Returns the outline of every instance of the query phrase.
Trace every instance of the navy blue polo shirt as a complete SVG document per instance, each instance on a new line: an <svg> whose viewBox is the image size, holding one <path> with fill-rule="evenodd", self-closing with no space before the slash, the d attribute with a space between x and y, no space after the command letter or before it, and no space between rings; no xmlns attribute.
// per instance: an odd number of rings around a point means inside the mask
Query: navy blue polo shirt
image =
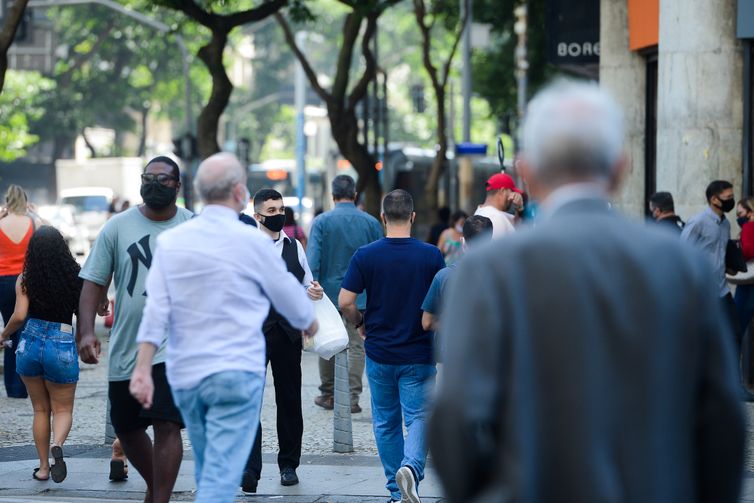
<svg viewBox="0 0 754 503"><path fill-rule="evenodd" d="M445 266L442 255L437 247L422 242L413 238L383 238L358 249L352 258L341 287L356 294L366 291L367 297L365 316L365 328L366 332L365 349L367 356L374 361L383 364L434 364L433 345L433 333L421 329L422 303L436 273Z"/></svg>

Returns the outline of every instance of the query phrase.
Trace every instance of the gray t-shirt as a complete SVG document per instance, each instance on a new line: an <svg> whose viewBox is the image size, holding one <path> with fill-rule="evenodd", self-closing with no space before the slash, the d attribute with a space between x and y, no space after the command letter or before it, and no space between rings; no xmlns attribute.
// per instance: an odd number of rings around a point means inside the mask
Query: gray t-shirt
<svg viewBox="0 0 754 503"><path fill-rule="evenodd" d="M174 227L192 218L193 213L181 207L172 219L164 221L153 221L144 216L137 206L111 218L102 229L80 274L81 278L104 286L112 274L116 291L114 323L111 331L109 349L109 370L108 377L110 381L122 381L129 380L134 369L138 349L136 339L146 299L145 281L155 250L157 236L164 231ZM154 363L165 362L165 346L164 341L155 356Z"/></svg>

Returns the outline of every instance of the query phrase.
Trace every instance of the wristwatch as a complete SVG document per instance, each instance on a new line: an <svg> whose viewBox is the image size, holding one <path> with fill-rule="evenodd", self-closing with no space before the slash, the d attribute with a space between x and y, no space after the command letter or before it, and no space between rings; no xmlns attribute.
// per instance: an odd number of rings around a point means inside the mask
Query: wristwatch
<svg viewBox="0 0 754 503"><path fill-rule="evenodd" d="M357 329L364 325L364 316L362 315L361 321L353 326Z"/></svg>

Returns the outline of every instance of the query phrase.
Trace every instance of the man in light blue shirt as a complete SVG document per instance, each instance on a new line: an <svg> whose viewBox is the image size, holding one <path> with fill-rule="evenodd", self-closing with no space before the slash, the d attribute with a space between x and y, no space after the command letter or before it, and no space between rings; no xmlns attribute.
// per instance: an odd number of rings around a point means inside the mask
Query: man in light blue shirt
<svg viewBox="0 0 754 503"><path fill-rule="evenodd" d="M335 206L332 210L318 216L313 220L307 247L307 257L314 279L319 281L329 299L337 307L340 288L352 257L358 248L371 243L383 237L382 227L376 219L367 213L357 209L354 203L356 196L355 182L349 175L339 175L332 180L332 195ZM349 336L348 358L351 413L360 413L359 398L362 391L362 379L365 363L364 344L356 329L344 319ZM315 398L315 404L329 410L333 409L334 371L334 359L326 360L320 358L319 367L321 382L321 395ZM357 299L357 308L363 312L366 305L366 294L360 294Z"/></svg>
<svg viewBox="0 0 754 503"><path fill-rule="evenodd" d="M267 236L237 219L249 198L244 170L235 156L223 153L209 157L200 166L195 184L206 206L200 216L161 235L146 284L148 296L137 338L139 352L130 387L132 395L147 409L152 405L153 389L151 362L167 332L167 376L187 427L195 457L197 492L196 501L203 503L229 503L233 501L255 436L259 420L266 369L265 344L262 327L271 305L295 328L313 336L317 329L313 306L299 282L287 271L283 260Z"/></svg>

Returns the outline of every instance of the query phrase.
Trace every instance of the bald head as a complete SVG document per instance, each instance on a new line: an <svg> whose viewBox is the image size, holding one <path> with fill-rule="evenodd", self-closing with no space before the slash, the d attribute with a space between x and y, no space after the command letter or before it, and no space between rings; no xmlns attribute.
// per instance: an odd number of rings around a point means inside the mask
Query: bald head
<svg viewBox="0 0 754 503"><path fill-rule="evenodd" d="M205 204L212 204L232 202L235 198L234 192L239 185L245 188L246 180L245 171L239 160L233 155L229 153L217 153L204 160L199 166L195 182L195 188Z"/></svg>

